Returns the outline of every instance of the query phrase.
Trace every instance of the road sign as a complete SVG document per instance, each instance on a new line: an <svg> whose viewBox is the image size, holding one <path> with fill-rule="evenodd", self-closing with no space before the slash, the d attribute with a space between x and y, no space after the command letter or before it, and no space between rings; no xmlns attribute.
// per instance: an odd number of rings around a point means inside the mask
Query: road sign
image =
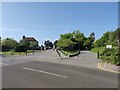
<svg viewBox="0 0 120 90"><path fill-rule="evenodd" d="M106 45L106 48L112 48L112 45Z"/></svg>

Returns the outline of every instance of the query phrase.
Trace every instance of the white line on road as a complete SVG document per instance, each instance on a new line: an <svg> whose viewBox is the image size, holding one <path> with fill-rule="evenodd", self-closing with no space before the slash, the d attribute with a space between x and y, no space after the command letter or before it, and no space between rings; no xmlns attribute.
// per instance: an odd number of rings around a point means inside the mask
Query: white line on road
<svg viewBox="0 0 120 90"><path fill-rule="evenodd" d="M24 67L25 70L29 70L39 72L47 74L53 75L64 78L69 78L66 76L60 75L58 74L45 71L39 70L28 68L26 68Z"/></svg>
<svg viewBox="0 0 120 90"><path fill-rule="evenodd" d="M1 63L0 64L1 65L7 65L9 64Z"/></svg>

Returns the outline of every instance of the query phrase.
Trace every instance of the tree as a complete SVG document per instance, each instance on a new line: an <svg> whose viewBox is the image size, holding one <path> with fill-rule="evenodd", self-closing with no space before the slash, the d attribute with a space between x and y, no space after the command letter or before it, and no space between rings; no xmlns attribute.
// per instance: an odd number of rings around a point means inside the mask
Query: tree
<svg viewBox="0 0 120 90"><path fill-rule="evenodd" d="M4 50L8 51L12 49L14 50L17 46L18 48L18 44L19 45L17 41L11 38L6 38L2 40L2 50Z"/></svg>
<svg viewBox="0 0 120 90"><path fill-rule="evenodd" d="M83 44L85 42L86 38L83 33L81 33L78 29L77 31L73 31L72 33L61 34L60 37L60 38L57 43L57 46L62 47L62 48L73 47L73 48L78 50L79 49L84 49Z"/></svg>
<svg viewBox="0 0 120 90"><path fill-rule="evenodd" d="M56 49L58 40L57 39L54 43L54 49Z"/></svg>
<svg viewBox="0 0 120 90"><path fill-rule="evenodd" d="M23 39L24 40L20 40L19 44L20 46L24 46L26 49L29 48L30 44L30 42Z"/></svg>
<svg viewBox="0 0 120 90"><path fill-rule="evenodd" d="M44 44L46 48L46 49L50 49L53 48L53 43L51 41L47 40L44 42Z"/></svg>
<svg viewBox="0 0 120 90"><path fill-rule="evenodd" d="M89 37L91 42L93 43L95 39L95 34L96 33L92 32Z"/></svg>
<svg viewBox="0 0 120 90"><path fill-rule="evenodd" d="M86 38L88 39L84 42L84 48L85 46L87 50L90 50L91 49L92 41L91 43L90 38Z"/></svg>
<svg viewBox="0 0 120 90"><path fill-rule="evenodd" d="M56 45L59 47L63 48L70 47L68 46L72 45L76 43L73 41L73 34L71 33L65 33L67 34L62 34L60 35L60 39L58 40Z"/></svg>
<svg viewBox="0 0 120 90"><path fill-rule="evenodd" d="M78 29L77 31L73 31L73 34L72 32L74 39L75 37L75 41L78 46L79 43L79 47L82 51L83 50L85 49L84 45L83 45L87 38L85 37L83 33L81 33Z"/></svg>
<svg viewBox="0 0 120 90"><path fill-rule="evenodd" d="M69 39L63 38L65 39L59 39L56 45L59 47L64 48L74 44L74 42Z"/></svg>
<svg viewBox="0 0 120 90"><path fill-rule="evenodd" d="M30 44L30 48L33 49L37 49L39 47L37 42L35 41L36 42L31 42Z"/></svg>
<svg viewBox="0 0 120 90"><path fill-rule="evenodd" d="M111 31L105 32L101 38L95 41L94 46L97 47L104 47L109 44L113 45L114 46L118 46L118 33L120 30L120 28L118 28L114 31Z"/></svg>
<svg viewBox="0 0 120 90"><path fill-rule="evenodd" d="M90 50L92 47L94 43L95 38L95 34L96 33L92 32L89 37L88 37L84 43L84 48L85 46L87 50Z"/></svg>

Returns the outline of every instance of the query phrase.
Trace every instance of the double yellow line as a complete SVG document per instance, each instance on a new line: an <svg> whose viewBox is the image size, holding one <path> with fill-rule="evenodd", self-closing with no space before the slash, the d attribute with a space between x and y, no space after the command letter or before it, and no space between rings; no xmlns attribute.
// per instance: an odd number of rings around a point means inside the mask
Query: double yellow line
<svg viewBox="0 0 120 90"><path fill-rule="evenodd" d="M119 71L115 71L103 68L103 67L100 62L99 64L98 62L97 66L99 69L111 72L116 73L120 73Z"/></svg>

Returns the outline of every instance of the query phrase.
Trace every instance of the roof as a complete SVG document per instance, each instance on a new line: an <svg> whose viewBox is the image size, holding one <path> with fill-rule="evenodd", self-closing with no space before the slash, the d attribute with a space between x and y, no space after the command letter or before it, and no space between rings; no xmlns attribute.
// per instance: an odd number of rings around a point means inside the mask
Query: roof
<svg viewBox="0 0 120 90"><path fill-rule="evenodd" d="M24 40L29 41L37 41L35 38L31 37L25 37Z"/></svg>

